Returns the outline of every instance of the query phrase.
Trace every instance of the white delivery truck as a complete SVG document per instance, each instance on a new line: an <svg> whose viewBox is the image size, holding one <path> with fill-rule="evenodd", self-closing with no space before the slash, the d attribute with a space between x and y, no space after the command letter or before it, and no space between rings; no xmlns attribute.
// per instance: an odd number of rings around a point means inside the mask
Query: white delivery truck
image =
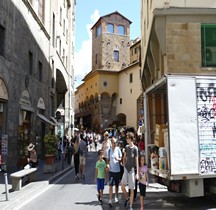
<svg viewBox="0 0 216 210"><path fill-rule="evenodd" d="M149 173L155 176L156 181L167 186L169 190L181 192L188 197L194 197L203 196L207 193L216 193L216 76L173 75L163 75L165 76L145 90L144 95L145 142L146 148L146 158L149 164ZM151 148L154 144L159 147L158 153L159 159L159 166L151 165Z"/></svg>

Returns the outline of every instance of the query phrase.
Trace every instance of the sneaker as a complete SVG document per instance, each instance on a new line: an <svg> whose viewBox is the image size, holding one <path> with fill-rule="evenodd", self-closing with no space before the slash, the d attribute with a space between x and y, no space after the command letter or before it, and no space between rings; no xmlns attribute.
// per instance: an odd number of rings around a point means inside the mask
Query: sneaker
<svg viewBox="0 0 216 210"><path fill-rule="evenodd" d="M116 196L114 199L116 204L117 202L118 204L118 198Z"/></svg>
<svg viewBox="0 0 216 210"><path fill-rule="evenodd" d="M130 205L130 210L134 210L133 209Z"/></svg>
<svg viewBox="0 0 216 210"><path fill-rule="evenodd" d="M102 200L99 200L99 205L102 205Z"/></svg>
<svg viewBox="0 0 216 210"><path fill-rule="evenodd" d="M111 207L112 208L113 207L112 202L110 199L108 204L110 208Z"/></svg>
<svg viewBox="0 0 216 210"><path fill-rule="evenodd" d="M99 203L101 200L99 193L97 196L98 198Z"/></svg>
<svg viewBox="0 0 216 210"><path fill-rule="evenodd" d="M126 207L129 200L129 199L130 198L126 199L124 203L124 207Z"/></svg>

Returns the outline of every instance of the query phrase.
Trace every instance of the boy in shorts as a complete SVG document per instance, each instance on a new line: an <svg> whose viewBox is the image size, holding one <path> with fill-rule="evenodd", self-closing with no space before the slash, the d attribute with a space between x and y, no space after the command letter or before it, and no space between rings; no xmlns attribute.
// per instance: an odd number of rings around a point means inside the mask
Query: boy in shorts
<svg viewBox="0 0 216 210"><path fill-rule="evenodd" d="M126 207L129 200L130 206L130 210L132 210L132 206L133 202L135 185L135 178L138 179L139 179L139 171L138 152L138 148L133 143L134 138L134 134L132 132L128 132L130 133L127 133L126 137L128 145L126 145L124 152L123 161L124 167L124 171L123 176L121 181L122 185L121 184L122 191L126 200L125 201L124 206ZM128 185L130 192L130 198L126 190L126 185ZM137 168L136 176L135 174L135 168Z"/></svg>
<svg viewBox="0 0 216 210"><path fill-rule="evenodd" d="M97 160L95 168L96 168L95 173L95 178L97 182L98 199L100 205L101 203L102 205L102 201L103 195L104 185L106 170L106 163L103 159L103 152L104 151L100 150L98 152L99 159Z"/></svg>

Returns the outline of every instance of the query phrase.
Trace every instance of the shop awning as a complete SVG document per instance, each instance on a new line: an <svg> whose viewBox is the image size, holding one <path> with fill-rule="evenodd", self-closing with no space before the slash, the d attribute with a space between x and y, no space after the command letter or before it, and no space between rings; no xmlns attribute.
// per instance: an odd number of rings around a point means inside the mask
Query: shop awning
<svg viewBox="0 0 216 210"><path fill-rule="evenodd" d="M57 125L56 124L52 122L43 115L38 113L37 115L40 119L46 123L53 125Z"/></svg>
<svg viewBox="0 0 216 210"><path fill-rule="evenodd" d="M54 125L59 125L59 124L55 118L51 116L50 115L51 120L56 124Z"/></svg>

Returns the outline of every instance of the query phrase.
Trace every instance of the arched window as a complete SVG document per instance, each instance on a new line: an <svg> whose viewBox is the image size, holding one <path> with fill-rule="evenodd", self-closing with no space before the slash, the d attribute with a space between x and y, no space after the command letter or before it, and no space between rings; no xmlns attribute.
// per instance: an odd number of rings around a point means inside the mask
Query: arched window
<svg viewBox="0 0 216 210"><path fill-rule="evenodd" d="M121 35L125 35L125 30L124 26L120 25L118 27L118 34Z"/></svg>
<svg viewBox="0 0 216 210"><path fill-rule="evenodd" d="M102 32L102 30L101 26L98 26L96 29L96 37L100 36Z"/></svg>
<svg viewBox="0 0 216 210"><path fill-rule="evenodd" d="M112 33L114 33L114 28L113 24L107 24L107 32Z"/></svg>

